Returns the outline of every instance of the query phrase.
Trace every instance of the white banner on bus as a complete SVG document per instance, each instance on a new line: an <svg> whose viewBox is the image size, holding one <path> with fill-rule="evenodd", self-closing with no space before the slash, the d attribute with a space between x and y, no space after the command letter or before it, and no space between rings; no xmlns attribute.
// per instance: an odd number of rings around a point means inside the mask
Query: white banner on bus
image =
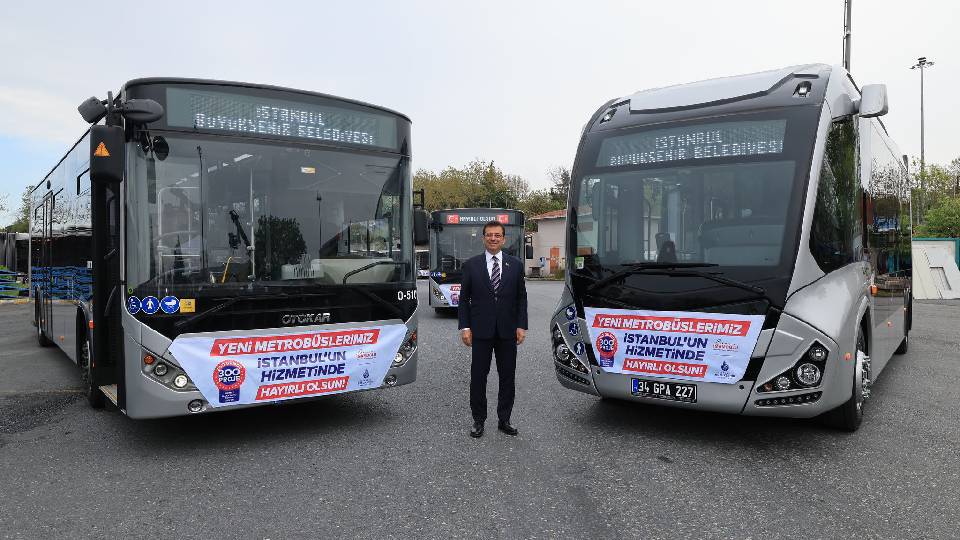
<svg viewBox="0 0 960 540"><path fill-rule="evenodd" d="M452 307L457 307L459 303L461 284L440 284L438 286L441 292Z"/></svg>
<svg viewBox="0 0 960 540"><path fill-rule="evenodd" d="M176 338L170 347L171 352L209 403L215 407L269 402L328 394L333 394L377 387L381 385L406 333L405 324L325 330L292 328L288 331L279 330L272 335L231 335L224 333L213 335L183 335Z"/></svg>
<svg viewBox="0 0 960 540"><path fill-rule="evenodd" d="M589 336L599 365L606 372L730 384L739 381L743 377L762 328L764 316L689 312L606 309L584 307Z"/></svg>

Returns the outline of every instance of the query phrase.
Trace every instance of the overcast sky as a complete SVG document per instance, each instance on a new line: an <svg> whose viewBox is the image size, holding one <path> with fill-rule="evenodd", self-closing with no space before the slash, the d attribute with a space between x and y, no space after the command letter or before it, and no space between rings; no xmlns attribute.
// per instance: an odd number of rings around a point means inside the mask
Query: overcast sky
<svg viewBox="0 0 960 540"><path fill-rule="evenodd" d="M838 64L842 58L843 0L808 0L801 2L758 0L635 2L486 1L469 3L444 1L322 2L129 2L102 4L34 0L4 11L0 24L0 192L9 194L8 205L14 207L24 186L38 183L86 128L75 107L90 94L101 97L130 79L148 76L175 76L234 80L286 86L353 98L401 111L412 118L414 167L439 170L449 165L461 166L473 159L494 160L504 171L524 176L534 188L546 185L549 168L572 165L581 128L593 111L609 99L642 89L811 62ZM960 140L949 131L960 119L959 107L948 100L959 86L960 3L950 0L854 0L852 70L858 84L887 83L891 110L883 120L905 154L920 155L919 72L908 68L924 55L937 63L926 72L926 162L943 164L960 155Z"/></svg>

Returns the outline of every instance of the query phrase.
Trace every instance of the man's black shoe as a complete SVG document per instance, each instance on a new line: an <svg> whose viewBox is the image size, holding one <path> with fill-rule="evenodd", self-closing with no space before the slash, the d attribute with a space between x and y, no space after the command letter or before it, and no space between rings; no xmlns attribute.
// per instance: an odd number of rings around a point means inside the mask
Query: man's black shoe
<svg viewBox="0 0 960 540"><path fill-rule="evenodd" d="M504 422L500 422L498 425L498 429L503 432L509 435L514 436L518 435L518 430L514 427L508 423Z"/></svg>
<svg viewBox="0 0 960 540"><path fill-rule="evenodd" d="M470 432L470 436L474 438L478 438L482 436L484 432L484 424L481 422L475 422L473 428Z"/></svg>

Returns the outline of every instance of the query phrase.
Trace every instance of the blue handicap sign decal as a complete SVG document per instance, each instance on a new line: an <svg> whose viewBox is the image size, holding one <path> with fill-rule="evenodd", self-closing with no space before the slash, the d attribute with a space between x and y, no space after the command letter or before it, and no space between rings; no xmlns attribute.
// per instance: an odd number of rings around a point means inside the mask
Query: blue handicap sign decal
<svg viewBox="0 0 960 540"><path fill-rule="evenodd" d="M577 322L571 322L568 326L568 332L571 336L575 336L579 335L579 326Z"/></svg>
<svg viewBox="0 0 960 540"><path fill-rule="evenodd" d="M127 309L130 314L137 314L141 309L140 299L135 296L129 296L127 302Z"/></svg>
<svg viewBox="0 0 960 540"><path fill-rule="evenodd" d="M179 298L172 296L165 296L161 301L161 308L165 313L169 314L173 314L178 312L179 308Z"/></svg>
<svg viewBox="0 0 960 540"><path fill-rule="evenodd" d="M156 297L152 296L148 296L143 298L141 302L141 308L143 312L149 315L155 314L160 308L160 301Z"/></svg>

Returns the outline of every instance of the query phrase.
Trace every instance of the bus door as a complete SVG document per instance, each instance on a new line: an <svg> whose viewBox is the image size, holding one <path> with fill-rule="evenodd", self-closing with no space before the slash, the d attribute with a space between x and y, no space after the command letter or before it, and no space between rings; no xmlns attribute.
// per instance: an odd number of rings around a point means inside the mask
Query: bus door
<svg viewBox="0 0 960 540"><path fill-rule="evenodd" d="M52 264L52 258L53 220L55 196L55 192L48 192L44 197L38 210L41 225L40 230L40 248L39 252L40 260L38 266L44 270L37 288L39 293L37 300L40 304L38 324L49 337L51 333L52 309L52 299L54 287L54 280Z"/></svg>

